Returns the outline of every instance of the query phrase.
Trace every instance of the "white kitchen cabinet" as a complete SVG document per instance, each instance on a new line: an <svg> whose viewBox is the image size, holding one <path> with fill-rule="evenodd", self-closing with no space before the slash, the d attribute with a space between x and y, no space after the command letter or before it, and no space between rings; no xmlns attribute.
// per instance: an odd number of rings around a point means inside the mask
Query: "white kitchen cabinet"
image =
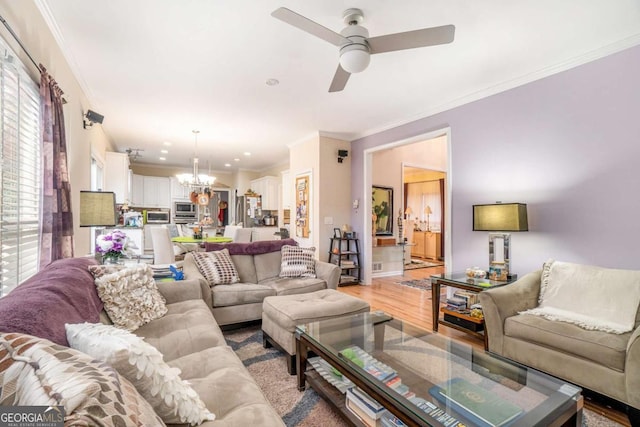
<svg viewBox="0 0 640 427"><path fill-rule="evenodd" d="M143 188L144 176L136 174L132 174L131 197L131 205L135 207L139 207L143 206L144 202L144 190Z"/></svg>
<svg viewBox="0 0 640 427"><path fill-rule="evenodd" d="M291 209L292 205L293 191L293 185L291 181L291 177L289 171L285 171L281 173L282 188L281 201L282 209Z"/></svg>
<svg viewBox="0 0 640 427"><path fill-rule="evenodd" d="M175 201L186 201L190 199L190 193L191 189L188 187L182 185L176 177L170 177L171 189L171 199Z"/></svg>
<svg viewBox="0 0 640 427"><path fill-rule="evenodd" d="M170 179L167 177L161 177L143 176L143 206L145 207L170 208L171 202L171 192Z"/></svg>
<svg viewBox="0 0 640 427"><path fill-rule="evenodd" d="M106 178L104 185L104 191L111 191L115 193L116 199L116 203L121 204L130 199L129 184L129 158L126 153L106 152L104 173Z"/></svg>
<svg viewBox="0 0 640 427"><path fill-rule="evenodd" d="M265 176L251 181L251 189L255 192L261 195L262 207L263 210L278 210L279 206L279 185L280 183L277 177L273 176Z"/></svg>

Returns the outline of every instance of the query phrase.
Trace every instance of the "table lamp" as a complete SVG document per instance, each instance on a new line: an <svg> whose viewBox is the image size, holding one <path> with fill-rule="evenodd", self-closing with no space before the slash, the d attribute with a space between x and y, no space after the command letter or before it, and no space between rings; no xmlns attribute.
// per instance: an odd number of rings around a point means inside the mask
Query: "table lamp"
<svg viewBox="0 0 640 427"><path fill-rule="evenodd" d="M495 204L473 205L473 231L489 231L489 250L490 272L498 280L506 280L511 276L510 271L510 232L528 231L527 208L526 204L520 203L498 203ZM501 245L503 250L498 250Z"/></svg>
<svg viewBox="0 0 640 427"><path fill-rule="evenodd" d="M429 205L427 205L424 210L424 214L426 215L426 231L430 231L429 216L433 213L432 210Z"/></svg>
<svg viewBox="0 0 640 427"><path fill-rule="evenodd" d="M80 227L100 227L115 226L118 221L118 216L116 211L115 192L85 191L80 191Z"/></svg>

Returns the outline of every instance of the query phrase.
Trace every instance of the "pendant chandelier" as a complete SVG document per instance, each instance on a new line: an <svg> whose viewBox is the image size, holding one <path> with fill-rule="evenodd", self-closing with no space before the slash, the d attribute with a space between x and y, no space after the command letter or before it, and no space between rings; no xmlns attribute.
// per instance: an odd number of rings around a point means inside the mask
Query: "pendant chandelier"
<svg viewBox="0 0 640 427"><path fill-rule="evenodd" d="M193 170L192 174L187 173L175 175L179 181L180 184L191 189L197 193L201 193L212 186L217 178L206 174L199 174L198 168L197 145L197 141L199 130L192 130L195 137L195 148L193 162Z"/></svg>

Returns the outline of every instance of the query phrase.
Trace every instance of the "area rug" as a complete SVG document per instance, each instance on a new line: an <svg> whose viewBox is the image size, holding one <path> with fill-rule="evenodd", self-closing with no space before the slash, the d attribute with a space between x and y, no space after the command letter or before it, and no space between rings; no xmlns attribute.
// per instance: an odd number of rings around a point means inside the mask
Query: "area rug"
<svg viewBox="0 0 640 427"><path fill-rule="evenodd" d="M264 349L262 345L262 332L259 325L228 331L224 333L227 344L235 351L258 384L269 401L288 427L341 427L347 425L319 395L309 388L303 392L298 392L296 377L288 374L284 355L278 350L274 348ZM621 425L585 408L583 427L617 427Z"/></svg>
<svg viewBox="0 0 640 427"><path fill-rule="evenodd" d="M430 279L426 278L422 278L424 279L416 279L412 280L400 281L399 284L416 288L419 288L426 291L430 291L432 288Z"/></svg>

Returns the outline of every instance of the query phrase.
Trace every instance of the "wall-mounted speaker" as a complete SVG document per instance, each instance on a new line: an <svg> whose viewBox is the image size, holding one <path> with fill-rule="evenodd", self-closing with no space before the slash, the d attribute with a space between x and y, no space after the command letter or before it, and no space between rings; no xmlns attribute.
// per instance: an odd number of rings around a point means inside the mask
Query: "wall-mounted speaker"
<svg viewBox="0 0 640 427"><path fill-rule="evenodd" d="M91 110L87 110L86 118L90 121L94 123L102 124L104 117L104 116L97 113Z"/></svg>

